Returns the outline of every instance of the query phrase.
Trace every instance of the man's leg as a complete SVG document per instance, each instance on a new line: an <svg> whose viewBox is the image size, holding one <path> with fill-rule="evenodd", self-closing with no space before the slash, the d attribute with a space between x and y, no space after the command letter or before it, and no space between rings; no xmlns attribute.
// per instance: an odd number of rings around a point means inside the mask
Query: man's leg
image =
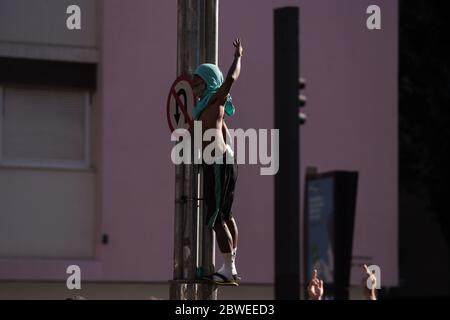
<svg viewBox="0 0 450 320"><path fill-rule="evenodd" d="M222 216L225 223L226 228L229 232L231 239L231 249L230 253L226 255L224 253L224 261L229 261L230 266L231 270L231 276L235 281L240 279L237 274L236 263L235 265L237 251L238 237L238 230L236 222L232 215L232 205L233 203L235 186L237 178L237 165L235 164L231 165L227 164L225 168L225 173L224 186L225 186L222 210L223 215ZM225 265L218 271L224 270L228 271Z"/></svg>
<svg viewBox="0 0 450 320"><path fill-rule="evenodd" d="M217 273L224 276L229 280L237 280L237 272L235 264L236 250L238 235L237 225L231 214L231 208L233 201L235 183L237 176L237 165L221 165L221 183L222 193L220 217L221 218L214 227L219 248L223 256L224 263ZM220 277L215 276L215 280L220 281Z"/></svg>
<svg viewBox="0 0 450 320"><path fill-rule="evenodd" d="M237 225L235 219L232 217L226 222L231 234L233 242L232 259L232 271L233 277L236 281L241 279L238 275L236 267L236 257L237 253L238 237L238 230Z"/></svg>
<svg viewBox="0 0 450 320"><path fill-rule="evenodd" d="M230 230L225 222L218 222L214 228L219 248L223 256L223 260L224 262L221 268L216 272L226 277L226 278L230 280L234 280L233 275L237 274L235 263L235 250L233 246L234 242L233 241L234 239ZM214 279L218 281L224 281L219 277L214 275Z"/></svg>
<svg viewBox="0 0 450 320"><path fill-rule="evenodd" d="M233 248L234 248L233 243L233 239L232 234L229 229L226 223L219 222L215 225L214 229L216 233L216 236L219 248L222 253L231 253Z"/></svg>
<svg viewBox="0 0 450 320"><path fill-rule="evenodd" d="M237 248L238 240L238 230L236 222L234 218L232 217L231 216L230 220L226 221L226 224L231 234L232 240L232 245L233 249L235 249Z"/></svg>

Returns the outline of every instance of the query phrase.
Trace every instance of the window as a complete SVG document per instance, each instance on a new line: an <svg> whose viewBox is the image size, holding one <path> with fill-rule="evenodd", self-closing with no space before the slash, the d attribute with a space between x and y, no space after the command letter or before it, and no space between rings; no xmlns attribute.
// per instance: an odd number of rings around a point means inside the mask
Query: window
<svg viewBox="0 0 450 320"><path fill-rule="evenodd" d="M0 166L17 166L55 168L66 168L87 169L90 164L90 157L89 153L90 147L90 96L88 91L84 89L72 89L5 86L0 88L0 105L1 109L0 122Z"/></svg>

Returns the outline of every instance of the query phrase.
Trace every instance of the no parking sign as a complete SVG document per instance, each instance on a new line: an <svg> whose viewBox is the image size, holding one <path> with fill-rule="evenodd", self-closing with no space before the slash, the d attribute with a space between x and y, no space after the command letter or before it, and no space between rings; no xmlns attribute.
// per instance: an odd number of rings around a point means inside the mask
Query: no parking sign
<svg viewBox="0 0 450 320"><path fill-rule="evenodd" d="M170 89L167 101L167 118L169 127L172 133L175 129L182 128L189 130L193 124L192 117L192 110L195 103L195 99L192 87L192 83L189 77L185 75L181 75L175 80Z"/></svg>

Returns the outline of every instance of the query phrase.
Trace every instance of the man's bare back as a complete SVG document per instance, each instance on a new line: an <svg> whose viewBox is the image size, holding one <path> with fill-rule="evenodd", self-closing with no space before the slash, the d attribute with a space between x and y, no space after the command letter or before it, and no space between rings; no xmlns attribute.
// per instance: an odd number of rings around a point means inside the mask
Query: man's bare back
<svg viewBox="0 0 450 320"><path fill-rule="evenodd" d="M226 151L227 144L231 144L230 135L224 119L225 113L225 105L226 105L230 95L229 93L233 84L237 79L239 77L241 64L241 58L243 50L239 39L237 39L233 44L235 47L235 57L225 80L215 94L210 99L207 106L201 112L198 118L202 123L203 133L209 129L216 129L217 131L214 136L217 138L216 145L217 150L222 154ZM206 88L205 80L195 74L193 81L193 89L197 97L203 96ZM210 143L208 142L204 142L204 147Z"/></svg>
<svg viewBox="0 0 450 320"><path fill-rule="evenodd" d="M223 99L225 101L220 101L221 99L215 99L215 101L212 101L208 106L202 113L199 120L202 122L203 131L210 129L217 129L215 136L218 140L216 141L218 149L221 153L225 153L227 142L230 143L230 141L226 141L226 137L229 137L228 129L225 123L224 114L225 116L224 105L227 99ZM206 146L209 142L204 142Z"/></svg>

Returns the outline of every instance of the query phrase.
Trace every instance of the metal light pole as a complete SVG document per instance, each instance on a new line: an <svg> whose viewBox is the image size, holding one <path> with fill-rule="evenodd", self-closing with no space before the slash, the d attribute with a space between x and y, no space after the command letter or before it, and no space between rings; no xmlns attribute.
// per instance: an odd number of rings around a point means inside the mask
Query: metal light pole
<svg viewBox="0 0 450 320"><path fill-rule="evenodd" d="M202 58L203 62L208 63L218 64L218 16L219 5L218 0L204 0L204 28L203 26L204 34L204 44L202 52L203 53ZM203 204L200 208L200 221L202 222L201 229L202 240L201 243L201 264L204 274L210 274L214 272L215 258L215 233L206 225L206 218L203 214ZM199 198L203 198L203 187L200 191ZM203 180L202 173L198 178L201 183Z"/></svg>
<svg viewBox="0 0 450 320"><path fill-rule="evenodd" d="M184 164L175 166L175 197L174 250L173 280L170 284L170 298L182 300L204 300L217 299L217 287L210 283L197 279L200 275L212 273L214 269L214 233L206 227L203 211L202 174L200 165ZM178 0L177 33L177 75L192 74L198 65L205 62L217 63L218 7L218 0Z"/></svg>

